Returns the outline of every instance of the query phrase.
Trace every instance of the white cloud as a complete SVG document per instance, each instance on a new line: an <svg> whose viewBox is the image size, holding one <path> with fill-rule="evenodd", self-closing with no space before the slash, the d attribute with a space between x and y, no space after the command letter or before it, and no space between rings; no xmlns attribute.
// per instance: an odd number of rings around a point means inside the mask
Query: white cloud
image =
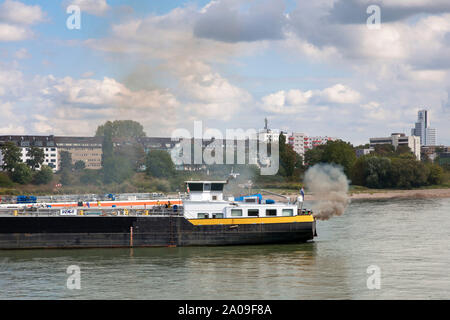
<svg viewBox="0 0 450 320"><path fill-rule="evenodd" d="M8 42L9 41L19 41L24 40L30 37L32 32L28 29L23 27L1 23L0 24L0 41Z"/></svg>
<svg viewBox="0 0 450 320"><path fill-rule="evenodd" d="M337 84L329 88L324 89L321 94L325 99L326 102L342 104L350 104L357 103L360 99L360 93L354 90L349 87L342 84Z"/></svg>
<svg viewBox="0 0 450 320"><path fill-rule="evenodd" d="M104 15L110 8L110 6L108 5L106 0L73 0L69 2L71 5L75 5L79 6L82 12L86 12L93 15L100 16Z"/></svg>
<svg viewBox="0 0 450 320"><path fill-rule="evenodd" d="M18 1L7 0L0 5L0 41L6 42L13 41L21 41L29 38L33 36L33 33L30 28L31 25L44 21L44 13L38 5L26 5Z"/></svg>
<svg viewBox="0 0 450 320"><path fill-rule="evenodd" d="M0 5L0 21L13 24L22 25L31 25L40 22L44 21L44 13L38 5L26 5L18 1L7 0Z"/></svg>
<svg viewBox="0 0 450 320"><path fill-rule="evenodd" d="M320 90L313 90L303 91L296 89L286 91L282 90L275 93L264 96L261 100L261 106L263 110L274 113L287 114L302 113L309 109L311 111L326 111L328 105L351 104L357 103L361 97L360 93L343 84L336 84L334 86ZM344 112L344 110L340 108L340 112Z"/></svg>

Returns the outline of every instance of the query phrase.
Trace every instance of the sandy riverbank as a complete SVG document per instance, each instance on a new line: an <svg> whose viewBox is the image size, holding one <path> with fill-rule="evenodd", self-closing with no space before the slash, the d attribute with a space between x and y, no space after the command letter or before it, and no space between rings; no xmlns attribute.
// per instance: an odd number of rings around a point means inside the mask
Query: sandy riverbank
<svg viewBox="0 0 450 320"><path fill-rule="evenodd" d="M386 199L409 198L431 199L434 198L450 198L450 188L446 189L428 189L406 190L385 190L387 191L380 190L368 191L360 192L349 192L349 198L353 200L364 199ZM314 195L310 194L305 194L305 201L311 200L315 200ZM286 201L283 198L271 195L270 197L275 199L279 201ZM289 194L288 197L295 199L299 194Z"/></svg>
<svg viewBox="0 0 450 320"><path fill-rule="evenodd" d="M394 190L375 192L367 192L349 193L350 199L380 199L403 198L419 198L423 199L432 198L450 198L450 189L419 189L417 190Z"/></svg>

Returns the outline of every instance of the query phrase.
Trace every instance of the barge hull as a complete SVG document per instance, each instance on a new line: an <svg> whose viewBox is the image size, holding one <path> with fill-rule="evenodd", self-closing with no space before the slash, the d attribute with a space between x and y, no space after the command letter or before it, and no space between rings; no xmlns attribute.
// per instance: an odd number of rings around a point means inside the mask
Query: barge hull
<svg viewBox="0 0 450 320"><path fill-rule="evenodd" d="M208 246L286 243L297 243L312 240L315 234L315 221L307 222L269 223L222 225L194 225L181 216L167 217L76 217L0 217L0 249L72 248L103 248L126 247L179 246Z"/></svg>

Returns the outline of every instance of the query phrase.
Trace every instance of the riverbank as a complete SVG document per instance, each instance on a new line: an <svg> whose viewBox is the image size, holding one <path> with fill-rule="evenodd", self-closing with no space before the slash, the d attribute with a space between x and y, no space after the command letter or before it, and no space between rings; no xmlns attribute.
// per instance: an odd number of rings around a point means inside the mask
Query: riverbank
<svg viewBox="0 0 450 320"><path fill-rule="evenodd" d="M368 190L348 191L349 199L354 200L364 200L387 199L395 199L402 198L417 199L450 198L450 188L438 188L434 189L424 189L402 190ZM278 201L286 201L286 198L281 197L267 194L266 197L272 198ZM314 194L308 194L308 192L305 196L305 201L311 201L315 200ZM293 193L283 194L293 200L297 198L298 194Z"/></svg>
<svg viewBox="0 0 450 320"><path fill-rule="evenodd" d="M350 199L384 199L407 198L421 199L436 198L450 198L450 188L445 189L427 189L405 190L395 190L367 192L357 192L355 193L349 192Z"/></svg>

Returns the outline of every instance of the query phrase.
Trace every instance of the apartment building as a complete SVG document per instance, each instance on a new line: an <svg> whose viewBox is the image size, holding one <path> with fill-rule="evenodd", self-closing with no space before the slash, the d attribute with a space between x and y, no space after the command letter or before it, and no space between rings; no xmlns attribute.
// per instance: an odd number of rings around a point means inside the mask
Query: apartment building
<svg viewBox="0 0 450 320"><path fill-rule="evenodd" d="M44 151L44 160L43 165L46 165L52 168L54 172L58 171L59 167L59 160L58 149L53 135L47 136L21 135L9 135L5 136L0 136L0 144L3 144L9 142L13 143L21 149L21 161L25 163L31 158L27 155L31 147L38 147ZM3 163L2 158L4 157L0 156L0 167Z"/></svg>
<svg viewBox="0 0 450 320"><path fill-rule="evenodd" d="M102 145L103 137L82 137L60 136L55 137L55 141L57 145L59 154L63 151L68 151L71 155L73 165L78 161L83 161L87 169L100 169L102 166Z"/></svg>

